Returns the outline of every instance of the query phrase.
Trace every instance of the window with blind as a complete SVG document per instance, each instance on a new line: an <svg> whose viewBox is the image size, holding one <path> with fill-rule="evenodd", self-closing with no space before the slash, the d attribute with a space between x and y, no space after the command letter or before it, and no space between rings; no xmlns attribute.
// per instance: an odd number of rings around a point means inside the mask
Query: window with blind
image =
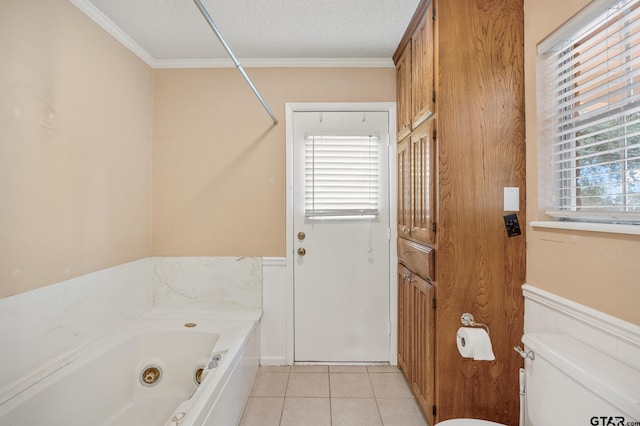
<svg viewBox="0 0 640 426"><path fill-rule="evenodd" d="M640 223L640 0L628 1L597 0L538 46L538 98L541 156L540 161L541 194L548 215L564 219L575 220Z"/></svg>
<svg viewBox="0 0 640 426"><path fill-rule="evenodd" d="M305 217L312 219L339 218L344 219L356 219L377 217L379 208L379 137L368 136L306 136L305 141Z"/></svg>

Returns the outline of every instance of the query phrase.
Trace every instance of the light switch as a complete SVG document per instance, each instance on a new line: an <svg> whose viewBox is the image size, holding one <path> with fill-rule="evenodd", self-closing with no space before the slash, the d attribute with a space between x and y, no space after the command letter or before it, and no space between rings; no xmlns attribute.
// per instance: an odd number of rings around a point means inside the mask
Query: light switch
<svg viewBox="0 0 640 426"><path fill-rule="evenodd" d="M513 212L519 212L519 187L504 187L504 211Z"/></svg>

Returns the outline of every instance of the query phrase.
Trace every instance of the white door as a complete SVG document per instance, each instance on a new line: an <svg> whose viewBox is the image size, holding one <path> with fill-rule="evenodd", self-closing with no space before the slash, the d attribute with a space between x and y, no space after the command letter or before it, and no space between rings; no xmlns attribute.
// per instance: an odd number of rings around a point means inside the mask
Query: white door
<svg viewBox="0 0 640 426"><path fill-rule="evenodd" d="M294 317L294 361L299 362L348 362L389 361L390 328L389 313L389 266L390 246L388 152L389 112L293 112L293 183Z"/></svg>

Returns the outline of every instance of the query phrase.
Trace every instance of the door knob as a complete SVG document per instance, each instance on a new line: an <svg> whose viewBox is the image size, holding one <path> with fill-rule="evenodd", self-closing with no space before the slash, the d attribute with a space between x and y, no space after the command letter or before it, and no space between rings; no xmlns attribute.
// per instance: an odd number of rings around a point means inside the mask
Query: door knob
<svg viewBox="0 0 640 426"><path fill-rule="evenodd" d="M297 254L301 256L303 256L307 253L306 252L305 248L301 247L297 249Z"/></svg>
<svg viewBox="0 0 640 426"><path fill-rule="evenodd" d="M304 232L299 232L297 235L298 239L302 241L303 240L305 239L306 235Z"/></svg>

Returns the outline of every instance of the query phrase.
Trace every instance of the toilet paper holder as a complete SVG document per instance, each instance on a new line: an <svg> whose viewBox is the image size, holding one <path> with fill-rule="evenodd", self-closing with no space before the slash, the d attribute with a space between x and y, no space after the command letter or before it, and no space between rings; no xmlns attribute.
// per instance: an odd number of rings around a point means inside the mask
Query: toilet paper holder
<svg viewBox="0 0 640 426"><path fill-rule="evenodd" d="M483 327L487 333L488 334L490 334L488 326L485 324L476 322L474 317L472 314L468 313L463 313L461 317L461 322L464 326L469 327Z"/></svg>

